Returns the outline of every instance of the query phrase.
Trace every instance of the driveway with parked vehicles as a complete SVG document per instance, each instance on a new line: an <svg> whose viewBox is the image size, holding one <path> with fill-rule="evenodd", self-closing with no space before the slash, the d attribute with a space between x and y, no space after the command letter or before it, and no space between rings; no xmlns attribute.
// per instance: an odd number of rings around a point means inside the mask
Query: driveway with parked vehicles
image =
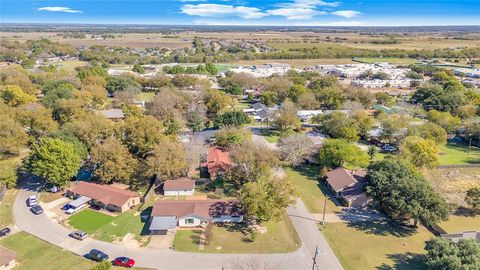
<svg viewBox="0 0 480 270"><path fill-rule="evenodd" d="M135 266L158 269L189 269L194 265L196 269L229 269L242 263L248 264L251 260L270 265L274 264L279 266L279 269L311 269L312 263L311 252L304 247L304 246L295 252L282 254L215 254L180 252L143 247L128 247L100 241L87 237L82 242L68 236L72 231L51 220L47 215L33 215L25 204L28 197L34 193L33 191L21 190L17 197L13 208L16 226L21 230L27 232L55 245L81 256L88 254L93 248L104 252L111 258L123 257L127 256L135 260ZM317 262L320 269L342 269L336 257L328 250L325 255L319 255Z"/></svg>

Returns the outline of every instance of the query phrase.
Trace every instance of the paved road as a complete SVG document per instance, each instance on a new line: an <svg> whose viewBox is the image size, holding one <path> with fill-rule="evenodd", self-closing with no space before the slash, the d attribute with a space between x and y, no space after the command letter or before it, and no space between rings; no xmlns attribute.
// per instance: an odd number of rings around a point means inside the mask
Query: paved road
<svg viewBox="0 0 480 270"><path fill-rule="evenodd" d="M343 269L340 263L329 246L326 240L320 232L317 226L317 222L313 216L308 211L300 198L299 198L294 206L292 206L287 209L287 213L295 227L303 243L304 247L312 258L315 256L315 252L318 246L317 265L318 269L335 269Z"/></svg>
<svg viewBox="0 0 480 270"><path fill-rule="evenodd" d="M83 241L74 240L67 236L71 231L54 222L44 214L37 216L33 215L26 206L27 197L34 191L21 190L16 199L13 208L16 226L21 230L27 232L64 249L80 255L84 255L94 248L104 251L111 257L124 256L130 256L136 260L137 266L161 269L200 269L282 269L294 270L311 269L314 250L316 245L319 244L320 254L317 260L319 269L337 270L342 268L326 242L315 225L311 216L304 207L303 203L299 200L296 207L290 207L287 212L291 217L292 221L304 244L300 249L294 252L285 254L270 254L266 255L256 254L208 254L168 251L161 251L150 248L136 248L121 246L88 238Z"/></svg>

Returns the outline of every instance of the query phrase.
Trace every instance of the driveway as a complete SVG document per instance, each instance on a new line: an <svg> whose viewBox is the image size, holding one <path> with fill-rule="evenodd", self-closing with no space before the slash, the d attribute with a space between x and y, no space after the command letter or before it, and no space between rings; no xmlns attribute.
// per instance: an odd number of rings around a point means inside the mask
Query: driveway
<svg viewBox="0 0 480 270"><path fill-rule="evenodd" d="M247 269L253 265L257 265L253 269L270 266L268 269L311 269L313 256L317 245L319 246L319 254L317 258L318 269L327 269L332 270L343 269L316 226L312 216L308 212L302 202L298 200L296 206L288 208L288 213L303 243L302 247L295 252L282 254L214 254L179 252L167 250L161 250L145 247L141 248L121 246L88 238L83 241L78 241L68 237L70 230L52 221L45 215L35 216L30 212L25 203L29 195L33 194L33 191L21 190L16 198L13 209L16 225L20 230L27 232L55 245L79 255L84 255L94 248L106 252L110 257L127 256L134 258L138 266L159 269L189 269L193 266L197 269Z"/></svg>

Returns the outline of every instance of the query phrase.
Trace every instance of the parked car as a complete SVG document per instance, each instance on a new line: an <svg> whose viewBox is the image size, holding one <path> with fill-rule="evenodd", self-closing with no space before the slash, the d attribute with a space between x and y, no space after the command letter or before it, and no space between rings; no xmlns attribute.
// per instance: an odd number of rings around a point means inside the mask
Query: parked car
<svg viewBox="0 0 480 270"><path fill-rule="evenodd" d="M71 237L78 240L82 240L86 238L88 235L87 233L79 230L76 230L69 234L70 238Z"/></svg>
<svg viewBox="0 0 480 270"><path fill-rule="evenodd" d="M30 211L36 215L39 215L43 213L43 208L39 205L35 205L29 210L32 210Z"/></svg>
<svg viewBox="0 0 480 270"><path fill-rule="evenodd" d="M113 265L117 266L121 266L129 268L133 267L135 265L135 261L134 260L127 257L118 257L113 261Z"/></svg>
<svg viewBox="0 0 480 270"><path fill-rule="evenodd" d="M75 213L79 211L86 206L86 204L82 204L84 205L81 205L77 207L74 207L76 208L70 206L65 212L65 213L70 214L70 215Z"/></svg>
<svg viewBox="0 0 480 270"><path fill-rule="evenodd" d="M388 144L384 144L381 148L382 151L385 152L391 153L392 152L396 152L398 149L394 146Z"/></svg>
<svg viewBox="0 0 480 270"><path fill-rule="evenodd" d="M103 252L99 250L95 249L93 249L88 253L87 257L92 260L99 262L104 261L109 259L109 256Z"/></svg>
<svg viewBox="0 0 480 270"><path fill-rule="evenodd" d="M61 210L65 210L65 211L71 208L71 205L69 203L65 204L65 205L61 207Z"/></svg>
<svg viewBox="0 0 480 270"><path fill-rule="evenodd" d="M37 195L32 195L28 197L27 201L27 205L30 207L34 206L38 204L38 200Z"/></svg>
<svg viewBox="0 0 480 270"><path fill-rule="evenodd" d="M7 235L12 231L8 228L4 228L0 230L0 237L2 237Z"/></svg>

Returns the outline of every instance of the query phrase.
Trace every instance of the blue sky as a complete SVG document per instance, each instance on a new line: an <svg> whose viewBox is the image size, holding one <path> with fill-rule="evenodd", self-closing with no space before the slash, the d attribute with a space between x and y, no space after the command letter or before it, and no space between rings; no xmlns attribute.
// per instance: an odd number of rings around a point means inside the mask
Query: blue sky
<svg viewBox="0 0 480 270"><path fill-rule="evenodd" d="M38 0L0 0L0 21L16 23L24 22L33 23L103 23L126 24L182 24L193 25L197 24L206 25L266 25L351 26L379 26L426 25L480 25L480 0L338 0L212 0L66 0L60 1Z"/></svg>

